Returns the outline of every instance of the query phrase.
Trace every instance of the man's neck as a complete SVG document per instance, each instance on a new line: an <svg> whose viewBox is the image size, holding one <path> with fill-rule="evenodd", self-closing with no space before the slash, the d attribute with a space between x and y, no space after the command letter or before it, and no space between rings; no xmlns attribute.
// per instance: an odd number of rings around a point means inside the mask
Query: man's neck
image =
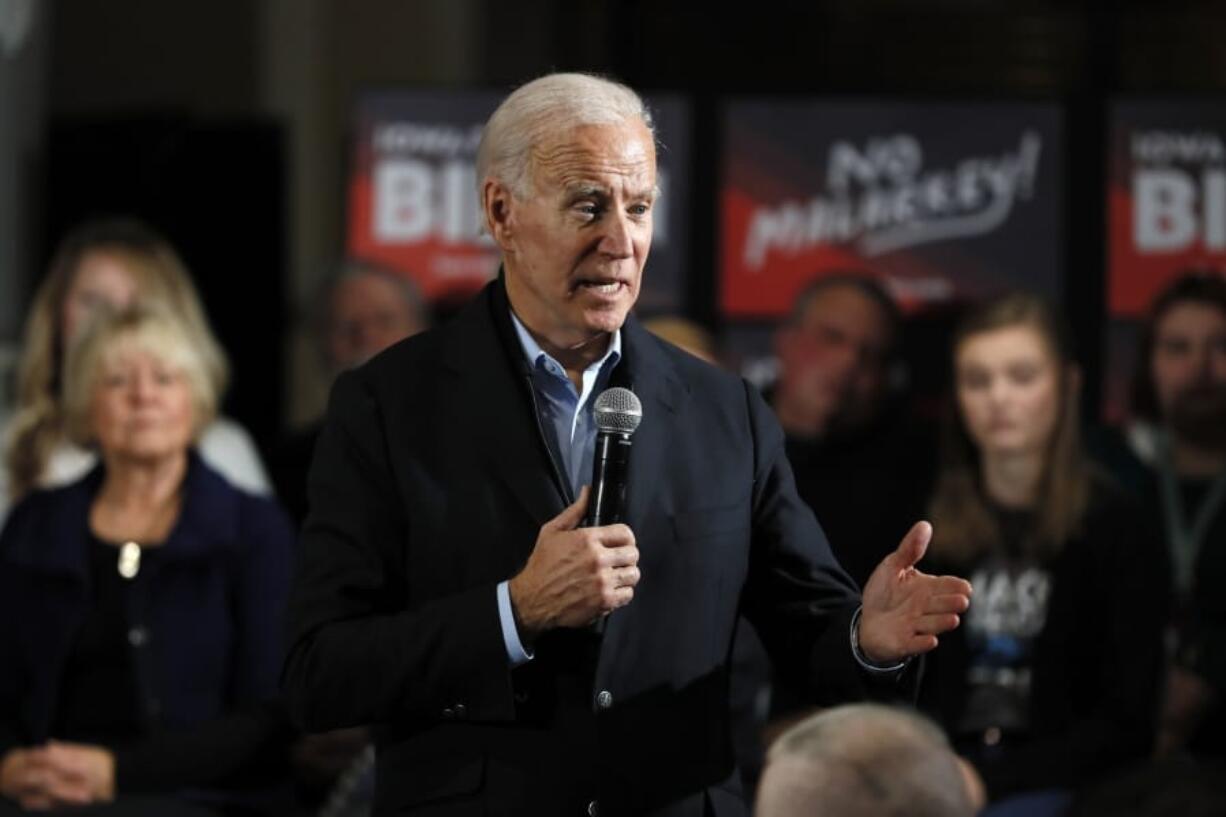
<svg viewBox="0 0 1226 817"><path fill-rule="evenodd" d="M607 353L611 339L610 333L603 333L580 342L573 346L560 346L550 343L548 339L528 329L534 338L544 351L560 363L566 371L568 377L578 391L582 391L583 387L582 374L593 364L598 361Z"/></svg>
<svg viewBox="0 0 1226 817"><path fill-rule="evenodd" d="M601 332L588 336L574 334L562 337L552 337L534 326L531 316L525 316L525 310L516 306L516 300L522 300L511 276L506 275L506 291L512 312L528 333L543 351L562 365L577 390L582 391L582 373L607 353L612 337L611 333Z"/></svg>
<svg viewBox="0 0 1226 817"><path fill-rule="evenodd" d="M541 350L562 365L569 379L578 391L582 392L582 373L607 354L612 339L612 333L599 333L587 338L579 337L560 342L532 328L512 305L512 311L520 324Z"/></svg>

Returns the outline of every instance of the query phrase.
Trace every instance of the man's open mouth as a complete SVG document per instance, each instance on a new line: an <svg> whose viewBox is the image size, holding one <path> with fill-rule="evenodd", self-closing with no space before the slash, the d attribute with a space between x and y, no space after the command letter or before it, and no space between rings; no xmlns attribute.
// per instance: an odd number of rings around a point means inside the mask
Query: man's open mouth
<svg viewBox="0 0 1226 817"><path fill-rule="evenodd" d="M610 295L615 294L624 286L623 282L617 280L609 281L586 280L579 282L578 287L582 289L604 295Z"/></svg>

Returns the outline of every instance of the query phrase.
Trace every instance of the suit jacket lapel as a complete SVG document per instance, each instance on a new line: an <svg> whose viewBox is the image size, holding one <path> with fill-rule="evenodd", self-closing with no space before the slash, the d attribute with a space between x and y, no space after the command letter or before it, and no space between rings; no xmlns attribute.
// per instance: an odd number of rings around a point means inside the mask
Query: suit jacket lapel
<svg viewBox="0 0 1226 817"><path fill-rule="evenodd" d="M471 441L489 474L503 484L539 527L562 511L565 505L563 490L555 477L546 444L538 429L526 364L510 324L509 308L501 280L493 281L450 325L443 364L452 371L458 388L453 406L462 433L471 434ZM529 551L532 541L524 544Z"/></svg>
<svg viewBox="0 0 1226 817"><path fill-rule="evenodd" d="M642 403L643 419L633 436L628 471L626 524L640 536L646 529L644 522L650 516L660 481L667 450L688 393L687 388L659 347L661 342L644 330L634 317L630 315L622 329L623 360L611 380L611 384L631 388ZM597 678L607 677L607 662L618 656L627 657L627 638L633 634L634 604L615 611L606 618ZM640 537L636 543L641 552L658 545Z"/></svg>
<svg viewBox="0 0 1226 817"><path fill-rule="evenodd" d="M631 316L622 329L623 360L612 378L612 384L625 386L635 392L643 406L643 419L633 436L627 480L627 523L632 529L647 516L653 499L653 490L658 481L662 463L680 402L686 397L686 388L658 347L659 341L652 336Z"/></svg>
<svg viewBox="0 0 1226 817"><path fill-rule="evenodd" d="M461 430L465 428L490 474L503 484L539 527L564 509L566 492L555 472L547 445L540 431L532 399L530 373L511 324L509 306L501 280L493 281L445 331L449 332L443 364L453 372L457 385L454 408ZM653 492L679 409L688 392L654 338L630 315L622 329L622 360L612 374L611 383L633 390L643 404L643 421L634 435L628 475L627 524L633 529L648 516L654 498ZM525 556L534 543L526 542Z"/></svg>

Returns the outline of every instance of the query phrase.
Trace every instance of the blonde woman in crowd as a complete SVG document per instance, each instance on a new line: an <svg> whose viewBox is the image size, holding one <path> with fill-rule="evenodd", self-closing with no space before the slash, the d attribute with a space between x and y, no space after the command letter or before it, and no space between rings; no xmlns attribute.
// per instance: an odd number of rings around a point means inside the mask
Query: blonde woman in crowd
<svg viewBox="0 0 1226 817"><path fill-rule="evenodd" d="M117 219L86 223L64 238L36 295L28 317L18 373L17 404L3 430L4 468L0 470L0 522L12 504L36 488L63 485L83 475L97 462L95 453L68 442L64 421L62 365L73 343L101 309L120 309L133 304L158 304L170 312L199 351L212 388L222 394L228 377L228 362L210 329L197 294L185 266L168 242L146 225L133 220ZM231 420L219 417L204 429L198 446L202 458L238 487L258 494L270 494L270 483L248 432Z"/></svg>
<svg viewBox="0 0 1226 817"><path fill-rule="evenodd" d="M139 308L98 317L67 356L60 416L69 441L99 450L99 464L66 487L32 490L15 506L0 536L0 755L0 814L84 806L106 808L106 815L164 815L256 814L255 806L276 789L274 769L283 762L290 733L276 697L281 615L286 599L293 532L288 519L272 500L237 490L198 456L193 445L214 418L218 399L212 351L198 347L191 329L165 311Z"/></svg>

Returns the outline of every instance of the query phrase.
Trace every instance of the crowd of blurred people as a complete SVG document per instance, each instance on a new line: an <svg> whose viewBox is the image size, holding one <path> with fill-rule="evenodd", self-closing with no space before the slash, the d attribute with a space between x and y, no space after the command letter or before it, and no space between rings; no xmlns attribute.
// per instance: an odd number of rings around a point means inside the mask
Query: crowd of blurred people
<svg viewBox="0 0 1226 817"><path fill-rule="evenodd" d="M1160 814L1163 783L1180 779L1185 815L1225 813L1216 774L1226 749L1226 600L1216 581L1226 577L1226 277L1188 270L1156 299L1144 326L1130 425L1098 429L1081 417L1083 372L1062 314L1040 298L1019 292L968 308L948 348L950 380L944 417L920 416L908 399L904 315L873 276L851 270L821 277L801 293L773 338L780 376L766 394L783 428L798 490L815 511L842 565L861 584L918 517L936 527L927 565L971 580L976 592L961 626L928 658L915 712L854 705L814 715L803 691L776 681L744 621L732 663L738 760L765 816L821 813L953 815ZM0 814L71 807L128 809L123 814L361 813L371 767L369 734L361 729L310 738L296 734L277 696L282 619L296 529L308 513L304 484L319 426L293 432L260 453L240 423L219 414L229 369L183 261L159 233L133 219L86 223L63 239L29 309L14 405L3 414L0 520ZM333 376L430 325L428 306L404 276L355 260L324 285L313 317L322 366ZM722 356L710 332L678 317L650 320L647 328L716 365Z"/></svg>

